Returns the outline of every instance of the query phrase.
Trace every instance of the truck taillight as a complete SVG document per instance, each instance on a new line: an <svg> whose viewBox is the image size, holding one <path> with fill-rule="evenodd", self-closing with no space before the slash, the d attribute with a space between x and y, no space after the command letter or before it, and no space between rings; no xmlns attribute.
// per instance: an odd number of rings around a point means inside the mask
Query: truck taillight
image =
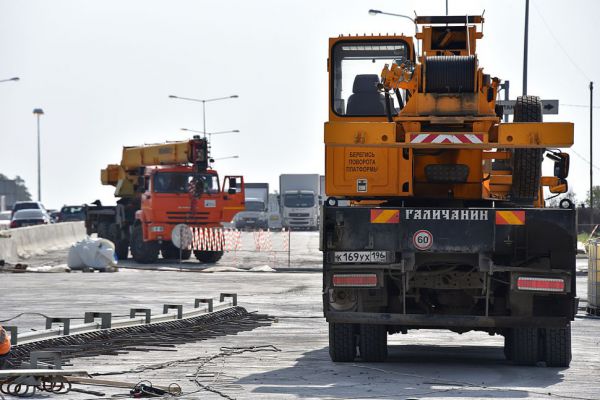
<svg viewBox="0 0 600 400"><path fill-rule="evenodd" d="M538 291L551 292L565 292L565 283L563 279L550 278L534 277L519 277L517 281L517 288L520 290Z"/></svg>
<svg viewBox="0 0 600 400"><path fill-rule="evenodd" d="M334 274L333 277L333 286L338 287L376 287L378 284L377 274Z"/></svg>
<svg viewBox="0 0 600 400"><path fill-rule="evenodd" d="M11 228L17 228L17 223L14 219L12 222L11 220L10 227Z"/></svg>

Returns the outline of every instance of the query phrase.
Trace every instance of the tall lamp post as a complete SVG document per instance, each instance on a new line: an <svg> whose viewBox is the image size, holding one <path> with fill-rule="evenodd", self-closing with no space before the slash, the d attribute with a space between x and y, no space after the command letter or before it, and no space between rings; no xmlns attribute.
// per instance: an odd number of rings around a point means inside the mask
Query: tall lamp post
<svg viewBox="0 0 600 400"><path fill-rule="evenodd" d="M12 77L14 78L4 79L0 80L0 83L5 82L14 81L18 81L21 79L18 77Z"/></svg>
<svg viewBox="0 0 600 400"><path fill-rule="evenodd" d="M527 83L528 61L528 38L529 16L529 0L526 0L525 9L525 16L524 39L524 46L523 69L523 96L527 96Z"/></svg>
<svg viewBox="0 0 600 400"><path fill-rule="evenodd" d="M219 160L232 159L238 159L239 157L239 155L232 155L234 156L229 156L216 158L212 159L215 161Z"/></svg>
<svg viewBox="0 0 600 400"><path fill-rule="evenodd" d="M208 148L209 155L210 155L211 139L212 135L222 134L233 133L239 133L240 131L236 129L236 130L219 131L215 132L208 132L190 129L185 128L181 128L180 130L194 133L203 134L205 139L206 139L206 138L208 134L208 141L207 139Z"/></svg>
<svg viewBox="0 0 600 400"><path fill-rule="evenodd" d="M43 109L39 108L34 108L33 113L37 118L37 161L38 195L38 201L42 202L41 201L41 158L40 135L40 118L44 113Z"/></svg>
<svg viewBox="0 0 600 400"><path fill-rule="evenodd" d="M173 95L169 95L169 98L197 102L201 102L202 104L203 116L203 132L206 132L206 114L205 109L206 103L211 102L236 98L240 97L237 95L233 95L224 97L205 99L201 99L182 97L177 96Z"/></svg>
<svg viewBox="0 0 600 400"><path fill-rule="evenodd" d="M401 14L392 13L386 12L379 10L370 9L368 12L369 14L374 16L378 15L382 15L393 16L407 19L411 21L414 25L415 29L415 36L418 32L418 28L417 24L415 20L409 16ZM417 44L417 58L420 53L419 42L420 41L416 40Z"/></svg>

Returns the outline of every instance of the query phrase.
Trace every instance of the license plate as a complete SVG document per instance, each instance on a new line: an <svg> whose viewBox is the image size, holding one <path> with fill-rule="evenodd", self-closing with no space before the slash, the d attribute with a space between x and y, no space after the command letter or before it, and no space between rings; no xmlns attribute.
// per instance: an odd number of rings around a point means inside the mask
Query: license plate
<svg viewBox="0 0 600 400"><path fill-rule="evenodd" d="M334 252L334 263L388 263L388 258L386 251L357 251L353 252L349 251L345 251L341 252Z"/></svg>

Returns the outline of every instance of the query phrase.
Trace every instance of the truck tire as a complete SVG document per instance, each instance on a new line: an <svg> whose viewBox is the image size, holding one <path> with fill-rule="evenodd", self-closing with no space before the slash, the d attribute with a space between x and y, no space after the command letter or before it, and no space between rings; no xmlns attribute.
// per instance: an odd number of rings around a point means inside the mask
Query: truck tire
<svg viewBox="0 0 600 400"><path fill-rule="evenodd" d="M512 158L513 180L511 194L511 198L513 202L521 204L531 204L537 199L542 171L541 171L544 149L513 149ZM542 122L542 108L540 99L536 96L519 96L515 102L513 122Z"/></svg>
<svg viewBox="0 0 600 400"><path fill-rule="evenodd" d="M104 238L109 239L109 225L111 225L107 222L99 222L97 226L97 236L100 238Z"/></svg>
<svg viewBox="0 0 600 400"><path fill-rule="evenodd" d="M386 360L387 356L387 330L385 325L379 325L361 324L360 328L359 345L360 355L363 360L367 362L382 362Z"/></svg>
<svg viewBox="0 0 600 400"><path fill-rule="evenodd" d="M510 330L511 357L514 363L518 365L534 365L540 360L539 353L539 328L514 328Z"/></svg>
<svg viewBox="0 0 600 400"><path fill-rule="evenodd" d="M333 362L350 362L354 361L356 354L356 347L355 328L353 324L339 323L329 323L329 351L330 357Z"/></svg>
<svg viewBox="0 0 600 400"><path fill-rule="evenodd" d="M182 260L188 260L191 256L191 250L182 250L180 254L180 249L176 247L173 243L169 241L164 241L161 246L161 252L163 259L172 259L177 260L181 257Z"/></svg>
<svg viewBox="0 0 600 400"><path fill-rule="evenodd" d="M566 328L544 328L544 334L545 338L544 343L545 362L548 367L569 367L572 358L571 347L571 329L569 324Z"/></svg>
<svg viewBox="0 0 600 400"><path fill-rule="evenodd" d="M208 263L210 264L215 263L221 259L224 253L223 251L194 251L194 254L198 261L202 263Z"/></svg>
<svg viewBox="0 0 600 400"><path fill-rule="evenodd" d="M115 247L115 253L117 256L118 260L125 260L128 258L129 248L129 241L122 237L119 226L115 223L110 223L108 230L109 239L114 243Z"/></svg>
<svg viewBox="0 0 600 400"><path fill-rule="evenodd" d="M157 241L144 241L142 227L140 224L136 224L133 228L131 240L131 251L133 259L138 263L147 264L154 263L158 258L160 247Z"/></svg>
<svg viewBox="0 0 600 400"><path fill-rule="evenodd" d="M504 354L506 359L510 361L511 359L512 361L512 337L509 331L504 336Z"/></svg>

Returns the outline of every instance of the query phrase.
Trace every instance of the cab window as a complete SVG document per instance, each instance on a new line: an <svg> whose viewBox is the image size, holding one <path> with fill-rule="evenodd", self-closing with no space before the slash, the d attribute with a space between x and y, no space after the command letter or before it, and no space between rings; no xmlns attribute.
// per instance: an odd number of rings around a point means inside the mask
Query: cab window
<svg viewBox="0 0 600 400"><path fill-rule="evenodd" d="M408 46L405 41L398 40L388 41L347 41L339 42L333 47L331 57L331 78L332 86L331 91L333 112L341 116L386 116L384 94L379 91L377 86L380 81L380 74L386 64L390 65L395 62L400 62L408 57ZM397 115L398 105L392 103L392 113Z"/></svg>

